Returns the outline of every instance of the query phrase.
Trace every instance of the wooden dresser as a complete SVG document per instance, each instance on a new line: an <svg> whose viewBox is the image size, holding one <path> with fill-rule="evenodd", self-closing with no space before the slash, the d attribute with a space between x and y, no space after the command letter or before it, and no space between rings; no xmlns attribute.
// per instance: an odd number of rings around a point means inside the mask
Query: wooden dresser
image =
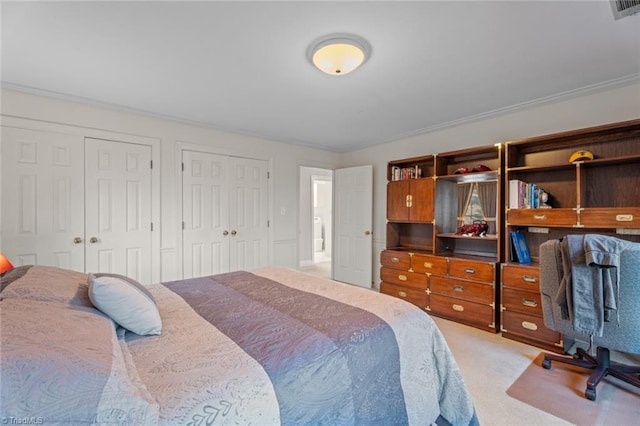
<svg viewBox="0 0 640 426"><path fill-rule="evenodd" d="M538 346L554 352L564 352L572 342L564 342L561 334L547 328L544 324L539 285L539 270L538 266L512 264L502 264L501 279L501 325L503 336Z"/></svg>
<svg viewBox="0 0 640 426"><path fill-rule="evenodd" d="M436 315L470 325L487 331L496 332L496 266L495 262L468 259L457 257L443 257L448 263L448 273L444 275L434 275L430 276L428 289L429 303L427 310Z"/></svg>

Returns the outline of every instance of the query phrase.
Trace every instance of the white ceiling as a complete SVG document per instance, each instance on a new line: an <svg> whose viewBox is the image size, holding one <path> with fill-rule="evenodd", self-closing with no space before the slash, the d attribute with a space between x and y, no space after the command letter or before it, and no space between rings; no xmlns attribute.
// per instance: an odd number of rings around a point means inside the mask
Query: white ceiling
<svg viewBox="0 0 640 426"><path fill-rule="evenodd" d="M640 78L640 14L615 21L608 0L590 1L463 1L249 2L2 2L2 83L7 87L95 102L260 137L343 152L378 144L589 88L611 85ZM353 33L365 38L372 45L372 57L359 69L345 76L328 76L313 68L304 54L312 41L329 33Z"/></svg>

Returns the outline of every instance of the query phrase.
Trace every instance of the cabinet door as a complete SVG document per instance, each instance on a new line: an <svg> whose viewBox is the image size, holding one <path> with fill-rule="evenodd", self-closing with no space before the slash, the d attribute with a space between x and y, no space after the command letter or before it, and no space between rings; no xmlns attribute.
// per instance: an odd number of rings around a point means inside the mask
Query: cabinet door
<svg viewBox="0 0 640 426"><path fill-rule="evenodd" d="M2 249L4 253L16 266L28 264L48 265L84 272L84 159L83 138L78 136L14 128L2 126Z"/></svg>
<svg viewBox="0 0 640 426"><path fill-rule="evenodd" d="M431 179L419 179L415 180L411 180L409 190L411 198L409 213L409 221L425 222L429 222L433 221L434 217L433 199L434 195L434 181Z"/></svg>
<svg viewBox="0 0 640 426"><path fill-rule="evenodd" d="M387 187L387 219L390 221L407 221L409 218L408 202L409 190L409 181L405 180L406 181L396 181L388 182Z"/></svg>

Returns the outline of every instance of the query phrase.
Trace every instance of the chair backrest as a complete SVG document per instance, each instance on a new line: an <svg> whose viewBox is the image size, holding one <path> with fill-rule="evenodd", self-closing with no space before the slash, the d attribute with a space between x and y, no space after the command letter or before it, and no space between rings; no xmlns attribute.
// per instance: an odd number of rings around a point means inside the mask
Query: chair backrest
<svg viewBox="0 0 640 426"><path fill-rule="evenodd" d="M615 321L605 322L602 337L594 336L594 344L612 349L636 354L640 354L640 243L631 243L620 255L619 282L619 296L617 301L619 324ZM545 325L550 328L570 337L585 342L589 342L589 336L575 332L570 321L562 318L559 305L554 302L563 274L559 240L550 240L540 245L540 288Z"/></svg>

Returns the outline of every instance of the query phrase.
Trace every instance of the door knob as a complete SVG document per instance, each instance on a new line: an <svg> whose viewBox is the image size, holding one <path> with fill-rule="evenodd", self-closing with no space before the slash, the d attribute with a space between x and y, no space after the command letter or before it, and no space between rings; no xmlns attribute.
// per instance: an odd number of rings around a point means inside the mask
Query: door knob
<svg viewBox="0 0 640 426"><path fill-rule="evenodd" d="M372 232L367 230L366 232L365 230L365 235L367 236L372 234Z"/></svg>
<svg viewBox="0 0 640 426"><path fill-rule="evenodd" d="M80 237L75 237L73 240L74 244L78 244L82 243L82 238Z"/></svg>
<svg viewBox="0 0 640 426"><path fill-rule="evenodd" d="M223 235L226 236L230 233L226 230L224 232L223 230Z"/></svg>
<svg viewBox="0 0 640 426"><path fill-rule="evenodd" d="M91 237L89 241L89 242L93 244L98 242L98 239L95 237Z"/></svg>
<svg viewBox="0 0 640 426"><path fill-rule="evenodd" d="M231 235L235 236L237 233L237 231L236 230L232 230L231 233Z"/></svg>

